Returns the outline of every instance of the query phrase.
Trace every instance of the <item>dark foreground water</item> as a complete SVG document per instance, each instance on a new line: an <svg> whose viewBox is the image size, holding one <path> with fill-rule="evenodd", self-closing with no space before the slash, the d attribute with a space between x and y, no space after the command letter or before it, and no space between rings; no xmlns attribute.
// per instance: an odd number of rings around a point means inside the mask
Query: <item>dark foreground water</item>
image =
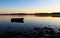
<svg viewBox="0 0 60 38"><path fill-rule="evenodd" d="M26 15L28 16L23 16L19 15L21 16L15 15L10 16L12 15L4 15L6 16L1 15L0 18L0 38L6 38L4 37L9 38L53 38L51 37L56 38L60 38L60 17L44 17L36 16L32 16L30 15L31 16ZM16 22L11 21L12 18L24 18L24 20L20 22L16 21Z"/></svg>

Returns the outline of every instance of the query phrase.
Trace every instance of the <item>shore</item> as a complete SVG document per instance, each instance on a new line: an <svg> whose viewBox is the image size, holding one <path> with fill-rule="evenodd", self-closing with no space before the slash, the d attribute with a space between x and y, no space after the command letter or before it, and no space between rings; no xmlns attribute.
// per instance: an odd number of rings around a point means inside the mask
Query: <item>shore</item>
<svg viewBox="0 0 60 38"><path fill-rule="evenodd" d="M5 38L5 37L8 38L6 37L11 38L60 38L60 33L60 29L58 29L59 32L55 32L53 28L44 27L42 28L38 27L34 27L32 30L26 31L15 31L17 32L13 31L6 31L6 34L2 35L0 35L0 37Z"/></svg>

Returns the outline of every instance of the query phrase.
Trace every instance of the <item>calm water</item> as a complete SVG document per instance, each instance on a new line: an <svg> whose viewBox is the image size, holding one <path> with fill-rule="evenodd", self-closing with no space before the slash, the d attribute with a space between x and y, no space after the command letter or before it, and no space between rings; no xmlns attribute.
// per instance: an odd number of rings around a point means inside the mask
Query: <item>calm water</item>
<svg viewBox="0 0 60 38"><path fill-rule="evenodd" d="M7 15L5 16L1 15L0 18L0 35L4 35L7 34L8 30L10 33L10 31L15 32L22 31L22 32L31 30L35 27L42 27L40 28L44 27L48 27L53 28L57 33L58 31L58 30L60 27L60 17L46 17L34 16L29 15L31 16L26 15L28 16L21 16L15 15L17 16L12 15L12 16ZM11 18L24 18L24 19L22 23L18 22L11 22Z"/></svg>

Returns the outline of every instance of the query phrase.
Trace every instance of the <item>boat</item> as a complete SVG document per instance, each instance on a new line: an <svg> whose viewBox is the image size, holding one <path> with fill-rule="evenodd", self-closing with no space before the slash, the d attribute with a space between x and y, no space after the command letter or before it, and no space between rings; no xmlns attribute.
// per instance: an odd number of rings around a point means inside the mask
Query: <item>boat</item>
<svg viewBox="0 0 60 38"><path fill-rule="evenodd" d="M23 23L24 21L23 22L24 18L11 18L11 22L18 22Z"/></svg>

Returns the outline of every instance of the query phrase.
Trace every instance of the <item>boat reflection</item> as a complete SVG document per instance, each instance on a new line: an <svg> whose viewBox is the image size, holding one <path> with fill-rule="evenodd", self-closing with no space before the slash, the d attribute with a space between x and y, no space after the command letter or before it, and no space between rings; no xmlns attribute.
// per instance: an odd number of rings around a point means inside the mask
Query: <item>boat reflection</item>
<svg viewBox="0 0 60 38"><path fill-rule="evenodd" d="M24 20L23 22L24 18L11 18L11 22L22 23L24 23Z"/></svg>

